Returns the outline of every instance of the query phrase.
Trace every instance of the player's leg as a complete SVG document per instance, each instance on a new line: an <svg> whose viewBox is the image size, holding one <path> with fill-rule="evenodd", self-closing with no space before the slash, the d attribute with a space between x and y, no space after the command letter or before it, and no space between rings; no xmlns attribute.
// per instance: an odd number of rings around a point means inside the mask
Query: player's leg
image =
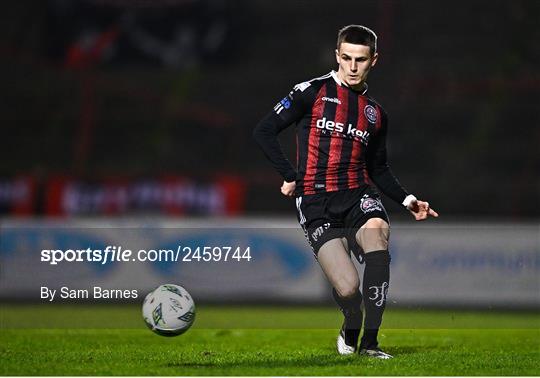
<svg viewBox="0 0 540 378"><path fill-rule="evenodd" d="M344 322L337 341L337 349L340 354L353 354L357 349L358 340L363 319L361 309L362 296L359 290L359 279L357 270L350 258L346 248L343 244L342 240L335 238L324 243L318 250L318 261L322 269L333 288L333 295L344 316Z"/></svg>
<svg viewBox="0 0 540 378"><path fill-rule="evenodd" d="M344 323L338 339L337 347L340 354L350 354L356 352L358 339L362 323L361 303L362 299L359 289L359 280L358 273L341 241L343 234L343 225L339 219L329 212L329 202L331 195L326 193L296 198L297 213L299 222L312 249L323 271L326 275L333 288L334 297L345 317Z"/></svg>
<svg viewBox="0 0 540 378"><path fill-rule="evenodd" d="M319 250L317 255L319 263L328 280L340 298L346 299L354 297L358 291L359 283L358 273L343 244L341 239L332 239L323 244Z"/></svg>
<svg viewBox="0 0 540 378"><path fill-rule="evenodd" d="M378 347L377 335L381 324L386 302L386 298L389 285L389 278L390 272L389 268L390 260L390 256L388 251L389 227L386 217L382 218L375 217L369 219L360 227L356 233L356 240L364 252L365 268L364 272L362 289L365 299L364 303L365 311L364 331L360 345L360 352L380 358L391 358L391 356L381 351Z"/></svg>

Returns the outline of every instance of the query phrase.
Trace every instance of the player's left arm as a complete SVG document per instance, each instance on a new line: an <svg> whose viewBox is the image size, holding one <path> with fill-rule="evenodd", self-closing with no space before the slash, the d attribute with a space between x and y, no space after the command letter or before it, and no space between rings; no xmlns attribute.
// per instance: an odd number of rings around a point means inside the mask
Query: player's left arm
<svg viewBox="0 0 540 378"><path fill-rule="evenodd" d="M381 126L379 131L370 142L367 157L367 162L368 172L371 179L381 191L395 201L405 206L418 221L426 219L430 216L438 217L438 213L430 208L429 202L419 200L413 195L406 191L397 179L390 168L387 158L386 141L388 119L385 112L381 109Z"/></svg>

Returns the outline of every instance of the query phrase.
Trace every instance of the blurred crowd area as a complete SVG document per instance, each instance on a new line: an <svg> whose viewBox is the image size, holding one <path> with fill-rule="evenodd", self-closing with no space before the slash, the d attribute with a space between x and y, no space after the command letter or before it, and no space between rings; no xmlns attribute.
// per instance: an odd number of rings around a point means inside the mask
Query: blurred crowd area
<svg viewBox="0 0 540 378"><path fill-rule="evenodd" d="M336 69L334 54L337 29L351 23L367 25L378 33L380 59L369 78L370 92L389 112L389 154L392 168L407 189L430 202L442 216L537 219L540 214L540 161L538 151L540 136L540 54L539 1L458 0L453 2L411 1L386 1L140 0L4 1L0 15L1 144L0 149L0 214L31 215L123 215L127 214L224 215L293 214L294 202L280 195L281 178L275 173L251 138L252 128L295 84ZM282 144L293 161L295 154L294 126L283 133ZM391 214L406 215L397 205L385 201Z"/></svg>

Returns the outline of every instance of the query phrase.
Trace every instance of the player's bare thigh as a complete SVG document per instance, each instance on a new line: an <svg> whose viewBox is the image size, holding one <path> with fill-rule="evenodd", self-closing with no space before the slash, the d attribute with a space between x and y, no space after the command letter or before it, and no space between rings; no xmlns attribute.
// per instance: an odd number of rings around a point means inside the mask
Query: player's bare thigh
<svg viewBox="0 0 540 378"><path fill-rule="evenodd" d="M355 235L356 240L365 253L381 250L388 250L388 243L390 232L389 226L387 222L381 218L371 218L362 225Z"/></svg>
<svg viewBox="0 0 540 378"><path fill-rule="evenodd" d="M332 239L321 246L317 254L319 263L328 280L337 292L340 297L346 298L355 295L358 290L359 284L359 280L358 273L341 239Z"/></svg>

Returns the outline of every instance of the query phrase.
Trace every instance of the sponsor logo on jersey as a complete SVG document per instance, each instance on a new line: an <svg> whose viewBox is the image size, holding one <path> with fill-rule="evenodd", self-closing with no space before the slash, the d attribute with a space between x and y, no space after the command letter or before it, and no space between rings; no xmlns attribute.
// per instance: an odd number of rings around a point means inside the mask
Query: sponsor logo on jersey
<svg viewBox="0 0 540 378"><path fill-rule="evenodd" d="M341 101L337 98L322 97L321 100L327 102L332 102L337 104L341 104Z"/></svg>
<svg viewBox="0 0 540 378"><path fill-rule="evenodd" d="M369 132L366 130L360 130L353 126L350 122L347 126L343 123L331 121L326 119L326 117L321 118L316 121L316 127L319 129L342 134L346 136L355 138L359 138L364 145L367 145L369 140Z"/></svg>
<svg viewBox="0 0 540 378"><path fill-rule="evenodd" d="M362 198L360 203L360 207L363 212L367 213L375 211L383 211L381 202L379 200L371 198L366 193Z"/></svg>
<svg viewBox="0 0 540 378"><path fill-rule="evenodd" d="M375 108L371 105L366 105L364 109L364 113L366 117L370 123L376 123L377 121L377 112Z"/></svg>

